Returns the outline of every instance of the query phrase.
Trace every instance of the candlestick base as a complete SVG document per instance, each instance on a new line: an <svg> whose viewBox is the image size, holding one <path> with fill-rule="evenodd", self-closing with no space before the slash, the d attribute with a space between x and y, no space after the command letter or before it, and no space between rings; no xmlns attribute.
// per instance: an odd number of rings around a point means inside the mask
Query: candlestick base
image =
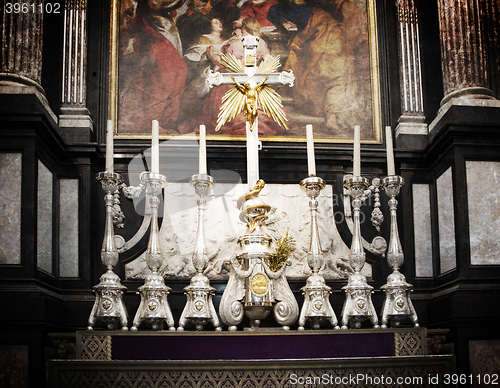
<svg viewBox="0 0 500 388"><path fill-rule="evenodd" d="M338 321L330 302L329 297L331 291L331 287L327 286L323 277L317 274L310 275L306 282L306 286L302 287L301 290L304 296L304 301L298 323L298 330L303 330L307 320L309 320L312 329L319 329L322 321L327 320L335 329L339 329Z"/></svg>
<svg viewBox="0 0 500 388"><path fill-rule="evenodd" d="M351 275L349 278L348 284L342 288L346 294L346 300L343 307L342 314L342 329L347 329L350 325L355 328L360 328L362 323L363 322L368 319L373 324L374 328L379 328L377 315L371 299L371 294L374 288L368 284L365 276L358 272Z"/></svg>
<svg viewBox="0 0 500 388"><path fill-rule="evenodd" d="M156 273L154 273L147 276L144 285L138 288L138 293L141 297L140 305L136 313L131 330L136 331L142 322L150 322L153 330L162 330L165 321L170 329L168 330L174 331L175 330L173 317L167 298L171 290L171 288L165 285L163 277Z"/></svg>
<svg viewBox="0 0 500 388"><path fill-rule="evenodd" d="M408 318L411 320L415 327L419 327L418 318L410 297L410 293L413 287L411 284L407 283L404 275L400 273L398 269L394 269L393 273L390 274L387 279L387 283L381 287L381 290L385 292L386 296L382 310L381 323L381 328L387 328L389 322L391 326L399 326L401 322Z"/></svg>
<svg viewBox="0 0 500 388"><path fill-rule="evenodd" d="M195 325L196 330L203 330L204 325L211 322L216 331L222 331L212 299L215 294L216 290L214 287L210 286L209 280L205 275L198 273L190 280L190 285L184 288L185 293L187 297L187 302L179 321L178 331L182 331L189 320Z"/></svg>
<svg viewBox="0 0 500 388"><path fill-rule="evenodd" d="M92 330L97 320L101 320L106 326L108 330L115 330L119 325L122 330L128 330L127 324L128 318L122 295L127 288L120 283L120 278L110 269L100 277L100 283L94 286L93 290L96 296L92 311L88 321L88 330Z"/></svg>

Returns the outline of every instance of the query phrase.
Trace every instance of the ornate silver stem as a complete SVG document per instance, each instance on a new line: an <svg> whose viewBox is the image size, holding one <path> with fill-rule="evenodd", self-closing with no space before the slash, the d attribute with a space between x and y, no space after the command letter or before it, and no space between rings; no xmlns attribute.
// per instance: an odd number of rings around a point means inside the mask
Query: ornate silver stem
<svg viewBox="0 0 500 388"><path fill-rule="evenodd" d="M164 284L164 279L158 272L162 262L162 253L159 239L158 224L158 208L160 201L158 197L167 183L165 176L156 173L144 172L141 175L141 181L146 188L146 193L150 194L150 201L152 213L150 237L146 254L146 262L152 273L146 276L144 285L138 288L138 292L141 296L141 302L135 316L131 330L137 330L142 321L146 321L151 322L153 330L162 329L164 320L169 327L169 330L175 330L173 316L168 302L167 297L171 289Z"/></svg>
<svg viewBox="0 0 500 388"><path fill-rule="evenodd" d="M381 320L382 328L386 328L389 321L395 326L399 326L400 322L409 317L417 328L419 326L417 315L410 298L410 293L413 287L412 285L407 283L405 277L399 270L404 262L404 255L399 236L397 221L397 207L398 201L394 198L400 193L400 188L404 185L404 181L402 177L396 175L384 178L382 185L390 199L389 204L391 215L390 239L387 254L387 260L389 265L393 271L387 278L387 283L380 288L386 293Z"/></svg>
<svg viewBox="0 0 500 388"><path fill-rule="evenodd" d="M114 194L122 182L122 178L120 174L106 172L102 172L96 175L96 180L100 182L103 188L106 193L105 198L106 209L105 230L101 253L101 259L103 263L107 268L107 272L101 276L99 284L93 287L96 297L95 302L88 321L88 330L92 330L97 318L105 323L110 330L115 328L117 323L120 323L122 330L128 330L127 325L127 314L123 300L123 293L127 288L121 284L120 278L112 271L118 262L118 254L115 243L113 219L113 214Z"/></svg>
<svg viewBox="0 0 500 388"><path fill-rule="evenodd" d="M319 236L317 216L318 218L318 203L317 198L325 186L324 180L319 177L308 177L301 181L301 189L304 190L309 198L309 205L311 213L311 236L309 250L307 258L308 264L315 275L317 275L324 262Z"/></svg>
<svg viewBox="0 0 500 388"><path fill-rule="evenodd" d="M148 230L151 222L152 215L150 199L150 194L146 192L145 199L145 203L144 216L141 225L133 237L126 241L122 236L118 235L116 236L117 242L117 248L119 253L123 253L135 246L143 237ZM125 197L132 200L140 197L145 188L144 184L139 184L139 186L127 186L124 182L121 186L121 188ZM115 211L121 213L121 209L117 209L115 205ZM115 222L116 225L116 219Z"/></svg>
<svg viewBox="0 0 500 388"><path fill-rule="evenodd" d="M377 329L378 327L378 319L371 298L373 287L367 284L366 277L360 273L365 263L365 255L362 244L360 225L360 209L362 202L362 198L368 186L368 179L361 177L347 176L344 180L344 187L349 190L350 195L353 199L352 202L354 226L352 242L350 254L350 265L355 272L349 276L348 284L342 288L346 293L346 300L343 307L342 316L342 329L347 329L350 321L357 328L361 327L361 323L368 318Z"/></svg>
<svg viewBox="0 0 500 388"><path fill-rule="evenodd" d="M202 330L205 323L211 322L217 331L221 330L219 322L212 299L217 289L210 286L209 280L203 273L208 263L205 241L204 223L206 204L206 197L214 185L214 179L210 176L206 174L196 174L191 177L190 183L194 188L199 197L198 202L198 222L196 242L192 258L193 265L198 273L191 280L190 285L184 288L185 293L187 297L187 302L180 319L179 323L178 332L183 330L188 320L194 323L197 330Z"/></svg>
<svg viewBox="0 0 500 388"><path fill-rule="evenodd" d="M195 248L192 259L193 261L193 265L198 273L202 273L205 269L208 263L205 241L205 232L204 225L206 205L206 196L208 195L214 184L214 180L211 176L204 174L194 174L190 180L190 184L194 187L196 194L200 197L197 202L198 206L198 221L197 234Z"/></svg>
<svg viewBox="0 0 500 388"><path fill-rule="evenodd" d="M371 217L372 225L380 232L380 227L384 220L384 216L380 210L380 178L373 178L371 184L359 199L363 202L372 195L374 196L374 203ZM375 236L371 242L367 241L361 236L362 245L367 250L378 255L385 257L385 253L387 248L387 241L381 236ZM351 203L351 197L348 189L344 187L343 199L346 223L350 231L354 234L354 222L352 218Z"/></svg>
<svg viewBox="0 0 500 388"><path fill-rule="evenodd" d="M374 196L374 206L373 210L371 214L371 220L372 224L377 231L380 232L380 227L384 220L384 216L380 209L381 205L380 200L380 185L381 183L379 178L374 178L370 187L370 192L372 192Z"/></svg>
<svg viewBox="0 0 500 388"><path fill-rule="evenodd" d="M335 314L329 300L329 296L331 292L331 287L327 286L323 277L319 275L319 271L324 264L324 260L319 237L318 223L317 219L318 215L318 203L317 198L325 186L324 180L319 177L309 177L302 180L300 186L306 193L309 198L309 203L311 214L311 237L309 249L307 257L307 262L313 273L306 281L306 286L300 288L304 296L304 302L299 319L299 330L304 330L304 326L307 320L311 320L311 325L313 329L319 329L322 320L328 320L335 329L339 329L338 322Z"/></svg>

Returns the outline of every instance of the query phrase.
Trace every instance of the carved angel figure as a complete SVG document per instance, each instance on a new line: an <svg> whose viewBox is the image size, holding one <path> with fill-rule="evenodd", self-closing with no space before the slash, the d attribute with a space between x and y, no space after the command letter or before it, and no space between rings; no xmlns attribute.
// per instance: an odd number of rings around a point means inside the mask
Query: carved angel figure
<svg viewBox="0 0 500 388"><path fill-rule="evenodd" d="M246 119L250 124L250 130L253 130L253 124L258 113L257 108L261 108L267 115L280 125L287 129L286 118L280 96L275 90L264 84L269 78L267 75L260 83L253 87L256 81L250 80L242 85L232 76L235 86L225 93L222 99L217 121L216 132L226 123L230 121L239 113L244 110ZM222 64L230 71L234 73L244 74L245 70L243 66L231 53L227 55L222 55ZM274 72L280 67L279 57L270 57L261 63L257 69L259 74Z"/></svg>

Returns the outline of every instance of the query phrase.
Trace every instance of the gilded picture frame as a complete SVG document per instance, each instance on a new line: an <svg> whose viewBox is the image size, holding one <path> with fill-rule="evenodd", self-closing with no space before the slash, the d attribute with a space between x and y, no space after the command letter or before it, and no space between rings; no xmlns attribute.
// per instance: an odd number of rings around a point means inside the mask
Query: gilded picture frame
<svg viewBox="0 0 500 388"><path fill-rule="evenodd" d="M299 10L298 16L274 0L248 0L238 8L235 0L166 0L162 2L147 0L111 0L108 118L113 120L115 139L146 139L151 137L151 120L160 120L160 138L196 138L200 124L207 125L207 140L246 140L243 112L218 132L214 131L221 96L232 86L221 86L208 89L203 83L207 70L226 71L212 59L214 52L219 53L237 44L242 31L247 34L254 19L261 39L267 47L266 55L280 56L281 70L292 70L295 77L295 86L272 86L281 96L290 129L286 130L275 123L263 113L259 112L259 138L263 141L288 142L304 142L306 138L306 124L313 124L315 142L332 143L352 143L354 125L361 125L361 142L368 144L382 144L382 131L380 77L376 6L375 0L325 1L325 6L307 6L308 0L297 0L293 10ZM265 20L257 11L248 17L248 10L265 3L272 3ZM213 39L215 21L221 19L225 14L221 33L217 40ZM151 10L150 4L167 4L168 10ZM172 37L172 30L177 29L179 41ZM271 15L272 26L264 26ZM343 4L343 8L335 9L336 3Z"/></svg>

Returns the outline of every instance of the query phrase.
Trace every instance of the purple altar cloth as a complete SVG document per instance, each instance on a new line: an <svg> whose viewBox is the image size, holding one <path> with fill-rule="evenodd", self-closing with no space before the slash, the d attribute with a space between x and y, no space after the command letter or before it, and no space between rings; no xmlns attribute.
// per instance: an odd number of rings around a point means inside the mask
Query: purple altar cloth
<svg viewBox="0 0 500 388"><path fill-rule="evenodd" d="M319 334L313 333L307 334L289 333L285 334L255 333L242 332L206 335L195 335L184 332L159 335L150 332L146 335L112 335L112 360L248 360L271 359L300 359L366 357L395 356L394 334L389 332L377 332L376 330L369 333L354 333L350 331Z"/></svg>

